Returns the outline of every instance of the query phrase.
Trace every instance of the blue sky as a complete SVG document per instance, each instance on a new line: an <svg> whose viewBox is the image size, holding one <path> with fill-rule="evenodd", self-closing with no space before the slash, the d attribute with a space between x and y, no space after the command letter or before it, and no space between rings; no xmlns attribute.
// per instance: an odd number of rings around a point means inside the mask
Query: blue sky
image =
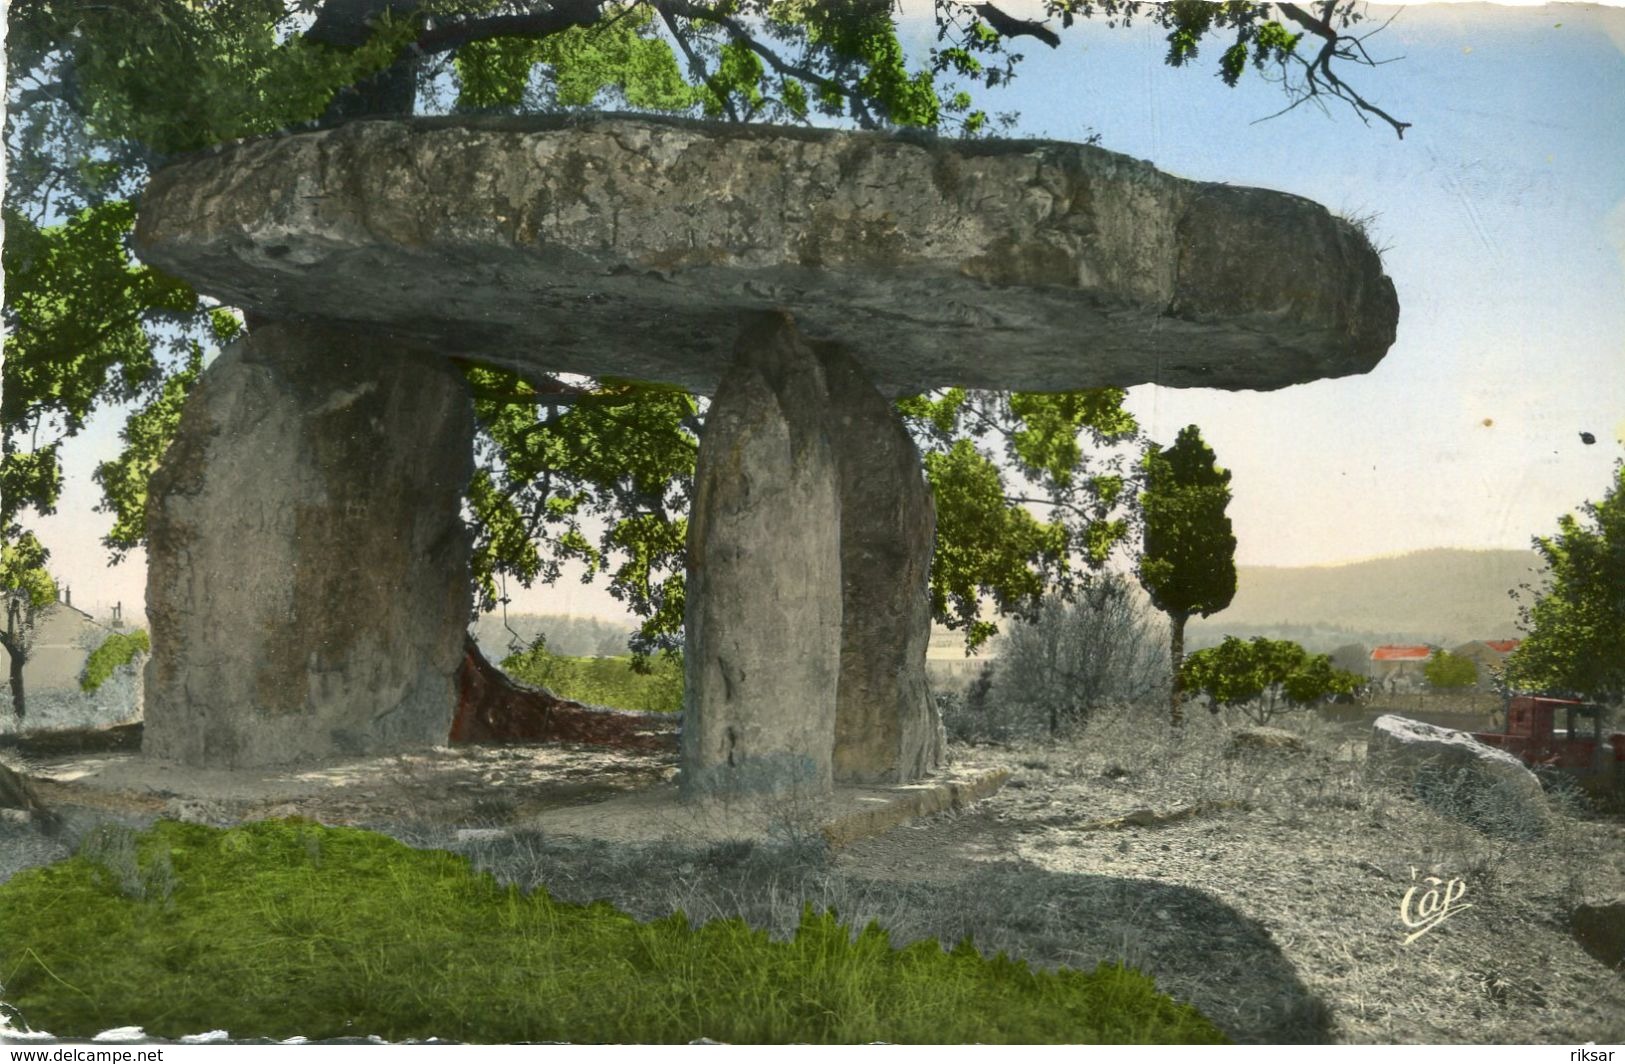
<svg viewBox="0 0 1625 1064"><path fill-rule="evenodd" d="M1407 8L1370 44L1376 55L1404 58L1380 69L1356 72L1362 91L1413 126L1402 141L1383 125L1364 126L1348 109L1311 109L1252 124L1283 106L1279 90L1256 79L1226 91L1207 68L1173 72L1161 65L1163 45L1154 28L1085 29L1082 48L1032 49L1016 87L1025 132L1071 140L1097 129L1103 146L1147 159L1181 176L1297 192L1346 215L1368 215L1401 304L1398 340L1380 366L1368 375L1262 393L1135 388L1130 406L1159 441L1194 421L1234 475L1232 511L1242 564L1323 564L1424 547L1523 547L1563 512L1605 491L1625 426L1625 63L1625 11L1571 5L1510 9L1439 5ZM1600 438L1594 447L1580 442L1582 429Z"/></svg>
<svg viewBox="0 0 1625 1064"><path fill-rule="evenodd" d="M1250 76L1234 91L1216 80L1213 54L1181 72L1163 66L1164 42L1153 27L1075 27L1054 51L1032 42L1014 85L988 101L1022 116L1012 135L1074 140L1098 131L1103 147L1136 156L1183 177L1289 190L1348 215L1368 217L1401 305L1398 339L1383 363L1368 375L1262 393L1136 388L1129 406L1163 443L1194 421L1233 475L1232 513L1242 565L1328 564L1426 547L1526 547L1532 535L1554 530L1557 516L1606 491L1625 427L1625 8L1576 5L1522 7L1444 4L1407 7L1370 46L1391 65L1353 72L1361 91L1413 126L1400 141L1385 125L1366 126L1341 105L1324 114L1310 106L1261 123L1286 102L1277 87ZM68 488L58 517L40 524L58 571L82 607L141 602L144 574L140 555L107 571L89 469L115 445L119 419L103 418L69 448ZM616 615L615 601L566 577L558 586L515 595L515 609ZM1393 10L1372 7L1373 26Z"/></svg>

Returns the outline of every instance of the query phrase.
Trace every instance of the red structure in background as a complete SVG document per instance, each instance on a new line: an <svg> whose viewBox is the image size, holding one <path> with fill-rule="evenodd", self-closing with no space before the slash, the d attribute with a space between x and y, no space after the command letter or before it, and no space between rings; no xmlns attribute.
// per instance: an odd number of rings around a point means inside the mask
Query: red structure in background
<svg viewBox="0 0 1625 1064"><path fill-rule="evenodd" d="M451 744L472 743L534 742L580 743L629 749L676 750L680 717L674 714L618 710L589 706L556 696L550 692L517 683L487 661L471 637L465 643L465 658L459 672L459 699L450 734Z"/></svg>
<svg viewBox="0 0 1625 1064"><path fill-rule="evenodd" d="M1549 768L1565 771L1580 778L1589 788L1610 788L1625 790L1625 733L1615 733L1606 738L1601 734L1605 710L1601 706L1576 700L1539 696L1521 695L1512 698L1508 705L1504 733L1472 733L1475 739L1514 754L1532 768Z"/></svg>

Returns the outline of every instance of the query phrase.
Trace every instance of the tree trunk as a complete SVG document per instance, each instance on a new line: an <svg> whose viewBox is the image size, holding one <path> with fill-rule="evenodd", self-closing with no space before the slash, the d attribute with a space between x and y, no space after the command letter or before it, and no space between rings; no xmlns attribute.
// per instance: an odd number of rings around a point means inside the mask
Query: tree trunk
<svg viewBox="0 0 1625 1064"><path fill-rule="evenodd" d="M26 658L8 639L4 645L8 653L10 666L10 684L13 712L16 719L20 721L25 717L24 667Z"/></svg>
<svg viewBox="0 0 1625 1064"><path fill-rule="evenodd" d="M1170 722L1175 730L1183 729L1184 719L1182 704L1183 690L1180 674L1184 655L1184 630L1189 615L1178 613L1170 613L1171 628L1170 633L1170 651L1172 672L1170 686Z"/></svg>
<svg viewBox="0 0 1625 1064"><path fill-rule="evenodd" d="M452 743L568 742L630 749L675 750L680 717L674 714L617 710L587 706L514 681L488 662L471 637L465 642L465 660L459 675L459 701L448 740Z"/></svg>
<svg viewBox="0 0 1625 1064"><path fill-rule="evenodd" d="M324 117L327 122L338 122L354 118L384 115L407 115L414 112L419 58L406 54L389 67L353 85L342 87L334 96ZM344 49L354 49L366 44L373 32L372 20L387 13L397 17L409 17L418 4L410 0L331 0L322 5L314 21L304 35L306 40Z"/></svg>

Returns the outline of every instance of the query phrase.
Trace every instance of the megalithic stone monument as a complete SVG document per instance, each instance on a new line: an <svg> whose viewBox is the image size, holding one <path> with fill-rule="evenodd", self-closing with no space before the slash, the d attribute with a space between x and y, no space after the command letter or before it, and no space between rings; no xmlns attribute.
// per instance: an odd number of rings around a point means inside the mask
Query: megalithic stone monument
<svg viewBox="0 0 1625 1064"><path fill-rule="evenodd" d="M854 358L831 344L819 350L827 398L826 414L836 466L839 501L843 606L842 638L835 724L834 775L839 782L894 783L920 778L942 765L946 742L943 725L930 694L923 668L931 626L929 579L935 528L934 504L913 438Z"/></svg>
<svg viewBox="0 0 1625 1064"><path fill-rule="evenodd" d="M188 400L176 439L149 487L148 614L152 642L165 649L147 675L144 751L188 764L233 767L376 753L446 741L469 605L469 539L459 513L472 466L473 401L451 363L410 345L331 325L277 322L259 325L215 359Z"/></svg>
<svg viewBox="0 0 1625 1064"><path fill-rule="evenodd" d="M837 463L826 418L828 399L823 367L786 315L767 314L741 332L736 365L718 386L706 418L688 527L685 603L685 712L681 743L681 788L692 796L784 792L821 793L831 788L842 642L842 528Z"/></svg>
<svg viewBox="0 0 1625 1064"><path fill-rule="evenodd" d="M150 751L200 765L262 764L444 741L465 617L448 603L468 546L448 525L443 472L431 492L400 472L440 453L466 477L471 431L464 392L444 361L455 356L525 372L578 372L673 383L715 397L703 438L691 535L686 647L690 672L682 770L688 794L723 795L920 777L941 764L941 732L923 695L932 509L914 451L887 398L944 385L1035 391L1139 384L1264 389L1371 370L1394 340L1398 303L1375 252L1356 228L1295 195L1182 180L1096 147L1048 142L979 142L614 116L360 121L335 128L235 143L181 159L158 171L145 195L134 241L139 255L225 303L285 324L252 332L243 356L224 356L206 372L155 487L148 611L155 616L147 711ZM247 360L269 368L285 359L290 382L273 408L303 452L381 464L396 480L283 458L270 462L313 522L372 507L412 526L393 550L333 533L320 551L301 548L298 526L268 517L249 535L203 511L257 508L252 481L228 475L248 451L261 407L217 401ZM373 378L393 414L368 422L367 457L345 451L324 411ZM362 583L413 597L341 614L343 633L260 570L298 563L299 580L333 608ZM320 469L330 488L301 495L294 482ZM367 353L328 372L324 360L339 349ZM262 599L229 591L232 581L253 580L266 596ZM266 680L221 687L214 677L258 674Z"/></svg>

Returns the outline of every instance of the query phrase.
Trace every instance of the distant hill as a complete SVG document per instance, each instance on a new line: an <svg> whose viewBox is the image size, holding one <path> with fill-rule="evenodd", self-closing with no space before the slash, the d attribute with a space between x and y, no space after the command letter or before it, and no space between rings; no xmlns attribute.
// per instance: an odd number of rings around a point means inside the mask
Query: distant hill
<svg viewBox="0 0 1625 1064"><path fill-rule="evenodd" d="M1238 567L1238 591L1230 607L1208 619L1192 618L1187 627L1187 650L1215 645L1226 635L1290 639L1319 654L1350 644L1425 642L1450 647L1474 639L1517 638L1517 602L1506 593L1524 582L1534 582L1543 565L1534 551L1435 549L1333 566L1291 567ZM626 655L631 628L594 618L559 615L509 614L508 624L524 642L544 633L551 650L569 656ZM504 628L500 614L487 614L473 629L485 655L499 662L516 636ZM973 670L981 664L964 661L962 632L934 631L929 656L963 663L960 667Z"/></svg>
<svg viewBox="0 0 1625 1064"><path fill-rule="evenodd" d="M1192 618L1186 633L1191 649L1216 644L1225 635L1290 638L1320 653L1347 643L1428 642L1449 647L1472 639L1517 638L1518 603L1507 592L1521 584L1536 582L1544 567L1538 554L1525 550L1434 549L1334 566L1294 567L1238 567L1238 590L1230 607L1206 619Z"/></svg>

